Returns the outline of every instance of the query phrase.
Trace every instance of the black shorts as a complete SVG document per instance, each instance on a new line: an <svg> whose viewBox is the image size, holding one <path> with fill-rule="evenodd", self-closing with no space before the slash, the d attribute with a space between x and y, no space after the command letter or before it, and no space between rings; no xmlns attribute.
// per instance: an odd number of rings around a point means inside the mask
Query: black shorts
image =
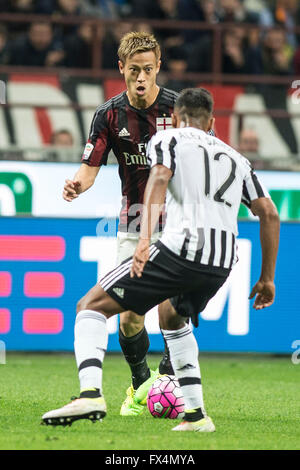
<svg viewBox="0 0 300 470"><path fill-rule="evenodd" d="M198 315L206 306L208 302L216 293L226 280L230 272L228 269L213 267L194 263L175 254L159 241L150 246L150 257L146 264L141 278L135 277L130 279L130 271L132 264L132 258L128 258L119 266L110 272L100 280L100 284L107 293L126 310L130 310L140 315L144 315L149 310L163 301L169 299L179 315L191 318L194 326L198 326Z"/></svg>

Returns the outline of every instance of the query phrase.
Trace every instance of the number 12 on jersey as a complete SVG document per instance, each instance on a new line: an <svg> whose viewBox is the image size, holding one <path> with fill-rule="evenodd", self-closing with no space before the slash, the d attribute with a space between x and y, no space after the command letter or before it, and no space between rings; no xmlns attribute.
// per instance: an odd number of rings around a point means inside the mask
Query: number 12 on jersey
<svg viewBox="0 0 300 470"><path fill-rule="evenodd" d="M223 203L230 207L232 206L232 203L226 201L223 197L224 194L232 184L235 180L236 164L234 160L230 156L223 152L220 152L214 155L214 161L219 162L221 157L222 156L226 157L227 161L231 164L231 169L230 173L228 177L215 193L213 197L214 201L219 203ZM211 172L209 158L207 150L203 146L199 145L199 146L203 151L204 158L205 176L205 195L210 197L211 191Z"/></svg>

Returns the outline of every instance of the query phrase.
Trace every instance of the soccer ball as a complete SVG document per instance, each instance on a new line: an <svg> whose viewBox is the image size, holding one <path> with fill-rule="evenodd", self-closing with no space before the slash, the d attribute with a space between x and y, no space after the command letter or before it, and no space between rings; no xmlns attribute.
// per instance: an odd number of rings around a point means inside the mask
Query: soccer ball
<svg viewBox="0 0 300 470"><path fill-rule="evenodd" d="M152 385L147 396L147 405L149 410L153 417L175 419L184 417L184 400L178 381L174 375L166 375L157 379Z"/></svg>

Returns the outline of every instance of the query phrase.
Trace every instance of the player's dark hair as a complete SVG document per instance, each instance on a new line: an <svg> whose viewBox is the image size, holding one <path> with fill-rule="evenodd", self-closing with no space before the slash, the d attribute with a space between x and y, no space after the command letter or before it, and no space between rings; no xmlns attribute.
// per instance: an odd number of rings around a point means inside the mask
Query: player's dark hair
<svg viewBox="0 0 300 470"><path fill-rule="evenodd" d="M213 98L210 92L203 88L190 88L182 90L175 103L175 107L182 119L183 118L188 117L193 119L200 120L199 119L207 121L212 116L213 106Z"/></svg>

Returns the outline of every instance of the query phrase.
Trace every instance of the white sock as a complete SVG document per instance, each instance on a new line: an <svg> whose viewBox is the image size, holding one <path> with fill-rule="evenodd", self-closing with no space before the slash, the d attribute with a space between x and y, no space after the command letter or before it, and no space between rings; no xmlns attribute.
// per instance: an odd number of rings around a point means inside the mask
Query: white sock
<svg viewBox="0 0 300 470"><path fill-rule="evenodd" d="M170 359L176 376L178 380L183 394L185 406L185 410L189 410L198 408L202 408L202 413L205 414L201 381L201 377L198 356L199 351L196 340L189 326L185 325L184 327L178 330L162 330L163 334L168 346L170 353Z"/></svg>
<svg viewBox="0 0 300 470"><path fill-rule="evenodd" d="M75 325L75 339L74 344L76 360L79 373L80 387L80 391L88 389L96 388L100 390L100 394L102 394L102 364L107 347L108 339L108 335L106 323L106 317L101 313L91 310L82 310L77 315Z"/></svg>

